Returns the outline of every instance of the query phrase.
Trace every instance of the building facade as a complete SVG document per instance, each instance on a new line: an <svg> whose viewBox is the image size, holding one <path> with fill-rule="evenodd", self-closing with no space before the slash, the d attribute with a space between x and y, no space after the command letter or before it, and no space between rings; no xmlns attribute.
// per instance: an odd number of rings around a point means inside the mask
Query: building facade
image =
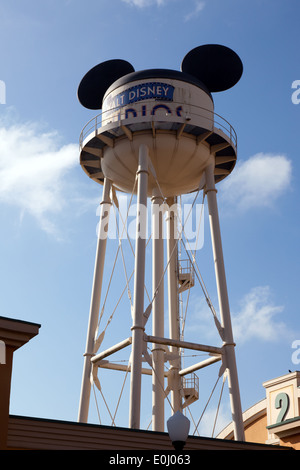
<svg viewBox="0 0 300 470"><path fill-rule="evenodd" d="M99 450L115 452L120 450L133 451L173 451L173 446L167 433L119 428L107 426L30 417L14 416L9 414L10 394L14 352L27 343L39 333L40 325L33 323L0 317L0 450ZM229 425L216 439L202 437L188 436L184 451L212 450L288 450L300 448L299 442L300 428L298 385L300 378L299 372L264 383L267 393L267 398L243 414L246 431L246 442L233 441L233 430ZM282 411L280 421L278 414L279 407Z"/></svg>
<svg viewBox="0 0 300 470"><path fill-rule="evenodd" d="M296 450L300 450L300 409L299 405L300 395L300 371L295 371L263 383L266 393L266 397L262 400L243 413L243 420L244 424L246 441L268 444L275 446L280 445L289 446ZM232 424L229 424L217 437L223 439L233 439L233 433Z"/></svg>

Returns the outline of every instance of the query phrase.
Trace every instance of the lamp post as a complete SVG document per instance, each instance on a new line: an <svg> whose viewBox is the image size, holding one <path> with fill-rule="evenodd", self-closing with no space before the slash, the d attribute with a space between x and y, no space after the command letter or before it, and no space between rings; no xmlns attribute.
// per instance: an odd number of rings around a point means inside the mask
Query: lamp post
<svg viewBox="0 0 300 470"><path fill-rule="evenodd" d="M171 440L174 448L178 452L182 451L186 443L190 427L190 420L179 411L178 411L170 417L167 422L168 433Z"/></svg>

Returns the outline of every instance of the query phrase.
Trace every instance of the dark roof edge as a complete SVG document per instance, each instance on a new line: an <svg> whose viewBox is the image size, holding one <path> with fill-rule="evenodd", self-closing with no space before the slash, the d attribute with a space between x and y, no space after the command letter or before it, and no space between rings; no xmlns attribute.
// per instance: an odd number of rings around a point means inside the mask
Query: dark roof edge
<svg viewBox="0 0 300 470"><path fill-rule="evenodd" d="M105 429L111 429L139 433L145 433L151 435L168 435L168 432L163 432L147 430L139 429L134 429L122 427L104 425L89 423L83 423L72 421L61 420L55 419L39 418L27 416L9 415L10 418L15 419L22 419L36 421L54 423L66 424L72 425L98 428ZM189 435L187 439L198 440L215 441L219 441L231 443L239 443L250 447L254 445L264 448L269 448L273 446L261 443L241 441L235 441L227 439L221 439L203 436L195 436ZM293 448L285 446L276 445L276 449L289 450L294 450Z"/></svg>
<svg viewBox="0 0 300 470"><path fill-rule="evenodd" d="M41 326L41 324L24 320L21 320L9 317L0 316L0 320L6 320L12 322L23 324L32 325L40 328Z"/></svg>

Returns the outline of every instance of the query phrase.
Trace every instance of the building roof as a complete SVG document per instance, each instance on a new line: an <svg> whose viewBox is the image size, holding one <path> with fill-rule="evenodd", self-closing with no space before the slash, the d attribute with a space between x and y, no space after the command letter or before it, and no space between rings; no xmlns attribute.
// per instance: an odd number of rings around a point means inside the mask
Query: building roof
<svg viewBox="0 0 300 470"><path fill-rule="evenodd" d="M147 451L153 451L174 450L171 442L168 433L150 431L82 423L18 416L12 415L9 420L8 437L8 449L54 450L101 450L112 451L116 450ZM287 447L273 446L263 444L237 441L204 437L189 436L184 451L195 450L291 450Z"/></svg>

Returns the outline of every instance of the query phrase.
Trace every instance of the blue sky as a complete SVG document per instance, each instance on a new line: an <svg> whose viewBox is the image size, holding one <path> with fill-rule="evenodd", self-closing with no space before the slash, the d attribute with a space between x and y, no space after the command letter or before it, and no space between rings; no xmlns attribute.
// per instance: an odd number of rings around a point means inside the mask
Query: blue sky
<svg viewBox="0 0 300 470"><path fill-rule="evenodd" d="M218 194L223 246L234 332L243 411L264 397L263 382L296 369L293 341L300 340L298 289L299 279L299 145L300 105L292 85L295 80L300 80L300 64L298 58L299 4L297 0L85 0L10 0L0 4L0 79L5 85L5 97L2 90L0 109L0 260L0 315L42 324L39 336L15 354L10 411L14 414L74 421L77 417L96 243L97 208L103 188L88 179L79 164L78 140L81 129L96 113L81 107L76 96L77 86L85 73L96 64L112 58L121 58L130 61L136 70L151 68L168 68L178 70L185 54L198 45L210 43L222 44L236 50L244 63L244 73L239 83L230 90L214 95L215 111L231 123L238 134L238 164L230 177L219 185ZM188 338L204 343L217 339L207 321L202 293L195 288L191 296ZM211 246L206 213L204 246L197 256L214 305L218 309L212 267ZM200 399L195 409L196 422L214 383L217 367L200 375ZM220 428L230 420L226 390L220 416ZM149 384L144 392L145 424L150 414ZM127 425L128 406L126 400L122 406L120 425ZM111 339L121 331L117 321L112 326ZM104 379L103 388L113 388L113 378ZM98 422L97 414L92 404L90 422ZM113 259L115 247L112 242L108 260Z"/></svg>

